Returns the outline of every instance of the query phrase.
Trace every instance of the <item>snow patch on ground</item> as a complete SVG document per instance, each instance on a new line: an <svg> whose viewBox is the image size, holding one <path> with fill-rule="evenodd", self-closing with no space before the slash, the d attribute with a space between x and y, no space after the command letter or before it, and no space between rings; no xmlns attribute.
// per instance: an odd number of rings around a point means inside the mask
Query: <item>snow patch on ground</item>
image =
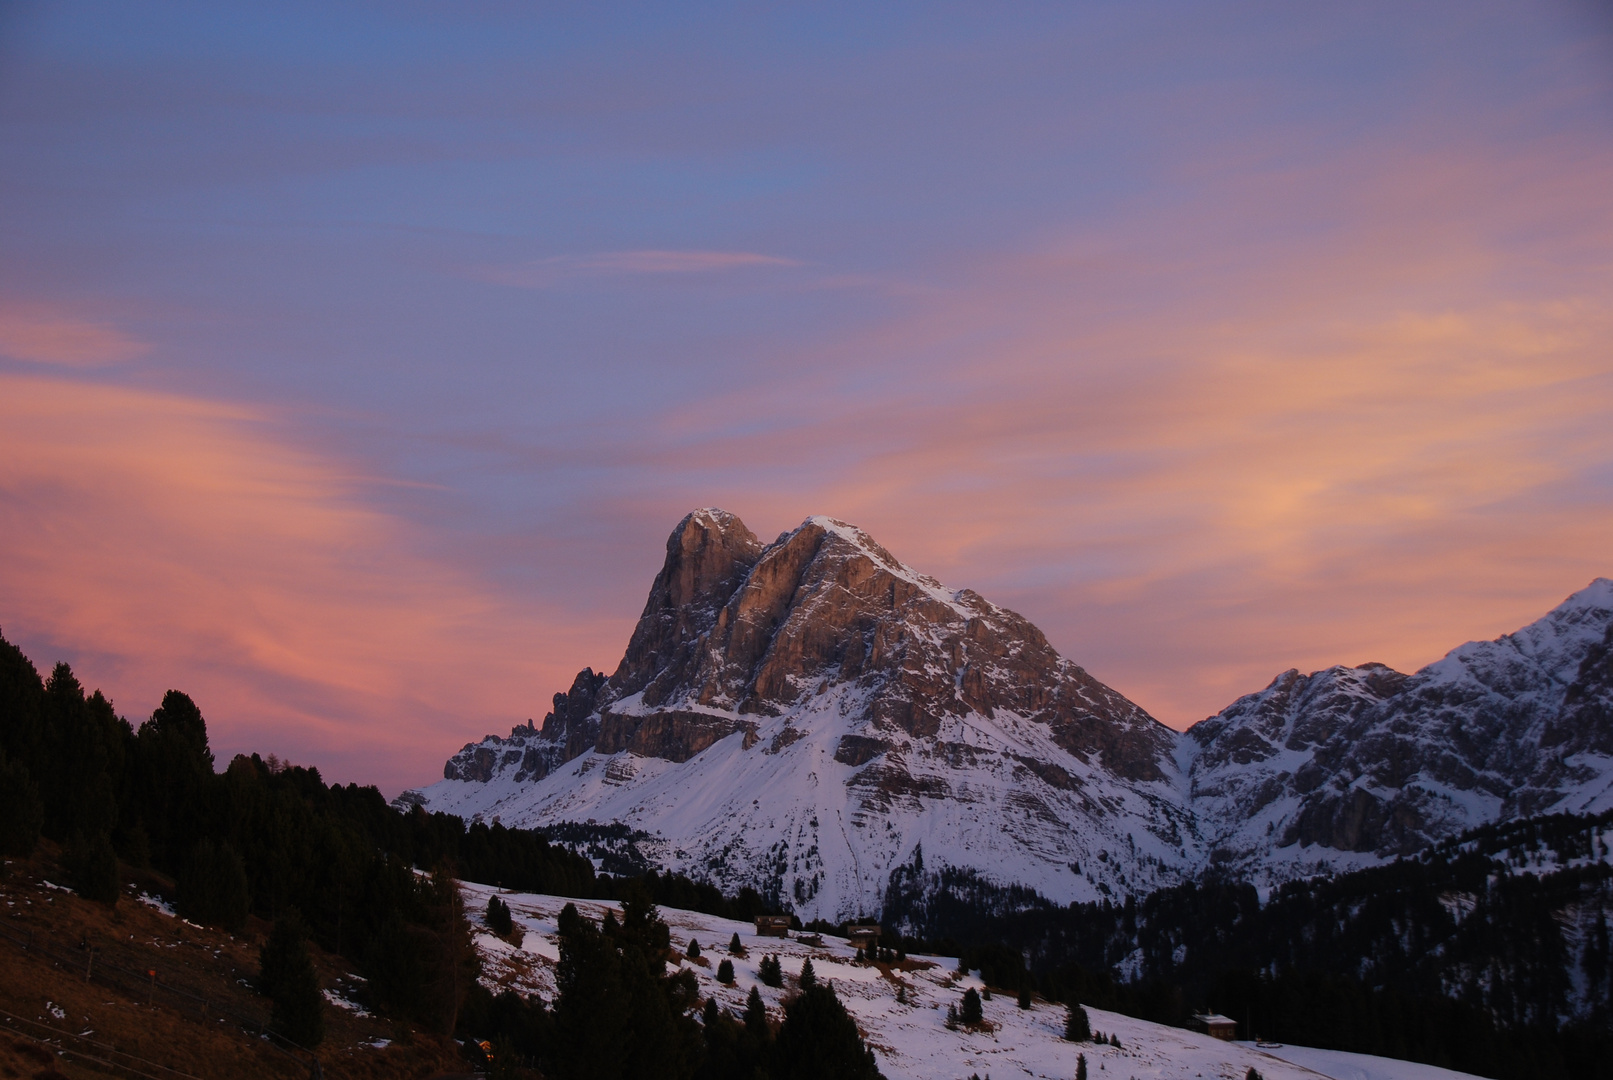
<svg viewBox="0 0 1613 1080"><path fill-rule="evenodd" d="M1473 1075L1434 1066L1369 1055L1284 1045L1279 1047L1262 1049L1258 1052L1302 1066L1332 1080L1473 1080ZM1253 1048L1253 1043L1240 1043L1246 1047Z"/></svg>
<svg viewBox="0 0 1613 1080"><path fill-rule="evenodd" d="M136 896L136 901L171 918L177 918L177 912L169 903L157 897L142 891Z"/></svg>

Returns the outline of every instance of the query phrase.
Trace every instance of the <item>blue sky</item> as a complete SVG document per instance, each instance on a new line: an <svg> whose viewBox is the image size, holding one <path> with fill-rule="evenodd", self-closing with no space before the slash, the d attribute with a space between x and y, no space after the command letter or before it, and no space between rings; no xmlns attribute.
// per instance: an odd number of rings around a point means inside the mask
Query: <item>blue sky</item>
<svg viewBox="0 0 1613 1080"><path fill-rule="evenodd" d="M1467 638L1509 631L1610 568L1613 20L1604 4L1067 4L1002 8L922 6L140 5L64 3L0 8L0 409L8 418L0 476L0 627L43 665L66 657L137 717L171 684L194 689L225 747L271 750L395 787L425 779L461 741L535 715L580 665L614 666L672 526L689 508L721 504L767 536L820 512L856 521L916 567L1025 612L1068 656L1181 728L1289 667L1378 660L1414 668ZM393 734L383 758L364 746L379 725Z"/></svg>

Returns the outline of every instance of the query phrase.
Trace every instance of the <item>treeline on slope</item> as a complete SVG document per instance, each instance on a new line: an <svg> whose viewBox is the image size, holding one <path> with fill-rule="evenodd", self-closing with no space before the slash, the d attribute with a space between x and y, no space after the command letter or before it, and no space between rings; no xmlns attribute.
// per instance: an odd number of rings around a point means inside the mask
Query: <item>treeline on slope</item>
<svg viewBox="0 0 1613 1080"><path fill-rule="evenodd" d="M492 1051L479 1065L494 1076L512 1064L536 1066L554 1080L627 1080L650 1076L674 1080L818 1080L823 1077L874 1080L880 1075L874 1058L832 987L815 982L805 965L799 984L786 1000L782 1022L773 1023L755 986L741 1015L733 1015L712 998L700 1003L696 978L687 967L668 975L665 965L674 956L668 928L658 917L644 881L624 885L620 920L609 909L597 925L568 903L558 919L560 955L553 1008L508 990L495 997L479 985L471 991L461 1022L462 1029Z"/></svg>
<svg viewBox="0 0 1613 1080"><path fill-rule="evenodd" d="M959 954L995 986L1032 986L1054 1000L1077 1001L1165 1023L1187 1025L1192 1013L1212 1007L1250 1028L1242 1033L1308 1045L1409 1059L1494 1077L1613 1076L1613 964L1607 923L1613 904L1613 870L1605 861L1613 812L1592 816L1561 815L1482 828L1386 866L1285 884L1263 903L1248 883L1214 877L1124 901L1058 906L1026 889L998 887L965 870L924 871L922 858L892 877L884 919L927 939L923 949Z"/></svg>
<svg viewBox="0 0 1613 1080"><path fill-rule="evenodd" d="M100 690L87 695L68 665L59 663L45 680L20 650L0 636L0 852L28 855L42 836L60 844L72 885L87 897L115 904L119 894L117 860L175 877L181 914L200 922L239 930L250 912L272 920L291 912L322 949L348 957L364 974L377 1005L450 1033L469 985L468 931L447 874L528 891L608 899L622 895L623 881L596 875L589 861L531 831L472 823L442 813L398 812L371 786L325 784L317 771L239 755L217 773L202 713L187 695L173 690L138 728L119 716ZM746 919L764 909L753 891L732 899L676 875L647 875L638 885L653 902Z"/></svg>

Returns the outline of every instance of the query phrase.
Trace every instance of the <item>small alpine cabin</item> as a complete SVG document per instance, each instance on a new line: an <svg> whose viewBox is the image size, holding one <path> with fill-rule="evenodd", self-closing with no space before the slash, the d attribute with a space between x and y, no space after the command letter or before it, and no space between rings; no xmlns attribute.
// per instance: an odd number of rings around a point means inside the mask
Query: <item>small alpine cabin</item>
<svg viewBox="0 0 1613 1080"><path fill-rule="evenodd" d="M848 924L847 929L847 937L850 943L860 948L877 947L881 934L881 927L877 924Z"/></svg>
<svg viewBox="0 0 1613 1080"><path fill-rule="evenodd" d="M1193 1018L1196 1025L1212 1037L1225 1041L1235 1041L1237 1025L1235 1020L1220 1014L1209 1013L1207 1014L1195 1014Z"/></svg>
<svg viewBox="0 0 1613 1080"><path fill-rule="evenodd" d="M759 915L754 918L757 936L788 938L791 924L791 915Z"/></svg>

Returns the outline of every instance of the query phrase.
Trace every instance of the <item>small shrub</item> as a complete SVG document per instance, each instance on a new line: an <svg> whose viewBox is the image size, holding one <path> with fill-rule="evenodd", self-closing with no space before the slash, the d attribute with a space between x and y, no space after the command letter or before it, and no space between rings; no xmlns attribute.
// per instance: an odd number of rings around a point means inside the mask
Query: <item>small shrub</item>
<svg viewBox="0 0 1613 1080"><path fill-rule="evenodd" d="M689 959L698 959L701 955L701 950L697 940L691 938L687 947L686 954Z"/></svg>

